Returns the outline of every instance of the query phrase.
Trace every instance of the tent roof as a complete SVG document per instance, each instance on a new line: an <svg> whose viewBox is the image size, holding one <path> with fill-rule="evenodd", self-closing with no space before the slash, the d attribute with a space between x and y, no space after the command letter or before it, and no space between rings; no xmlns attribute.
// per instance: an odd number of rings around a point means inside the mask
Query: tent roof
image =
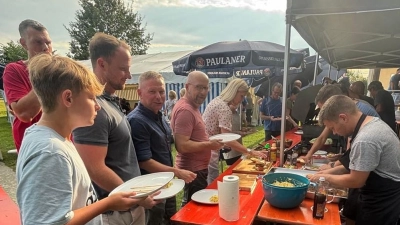
<svg viewBox="0 0 400 225"><path fill-rule="evenodd" d="M400 26L397 25L400 20L400 0L337 0L333 1L319 0L288 0L287 9L287 16L292 18L292 24L308 44L312 47L326 60L333 66L337 68L391 68L400 66Z"/></svg>

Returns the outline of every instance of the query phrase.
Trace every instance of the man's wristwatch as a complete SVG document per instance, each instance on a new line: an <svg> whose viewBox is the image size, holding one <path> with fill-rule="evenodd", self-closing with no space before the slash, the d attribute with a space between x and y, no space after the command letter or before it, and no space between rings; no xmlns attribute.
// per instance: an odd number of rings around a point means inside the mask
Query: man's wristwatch
<svg viewBox="0 0 400 225"><path fill-rule="evenodd" d="M251 154L252 150L248 148L247 149L247 153L250 154Z"/></svg>
<svg viewBox="0 0 400 225"><path fill-rule="evenodd" d="M334 168L335 166L335 162L331 162L330 165L331 168Z"/></svg>

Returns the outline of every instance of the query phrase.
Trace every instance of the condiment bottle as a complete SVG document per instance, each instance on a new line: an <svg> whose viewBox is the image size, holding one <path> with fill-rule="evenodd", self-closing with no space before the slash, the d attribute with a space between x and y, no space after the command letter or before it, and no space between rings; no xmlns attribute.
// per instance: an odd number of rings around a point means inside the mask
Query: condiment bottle
<svg viewBox="0 0 400 225"><path fill-rule="evenodd" d="M270 150L270 161L272 162L276 162L277 158L277 149L276 145L274 146L272 146Z"/></svg>
<svg viewBox="0 0 400 225"><path fill-rule="evenodd" d="M268 143L266 143L264 147L265 151L267 151L267 159L265 160L270 161L270 144Z"/></svg>
<svg viewBox="0 0 400 225"><path fill-rule="evenodd" d="M324 177L320 177L318 182L314 197L313 213L313 217L317 219L323 219L325 210L325 207L326 203L328 183L326 182Z"/></svg>

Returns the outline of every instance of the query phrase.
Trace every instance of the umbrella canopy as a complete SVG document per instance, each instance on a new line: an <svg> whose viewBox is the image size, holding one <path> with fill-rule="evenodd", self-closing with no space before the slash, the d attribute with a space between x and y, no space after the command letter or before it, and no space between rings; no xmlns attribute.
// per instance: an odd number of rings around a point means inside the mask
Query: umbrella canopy
<svg viewBox="0 0 400 225"><path fill-rule="evenodd" d="M337 68L391 68L400 66L400 27L397 22L400 20L400 0L337 0L333 1L319 0L288 0L286 17L291 19L291 23L307 43L318 52L326 60L333 66Z"/></svg>
<svg viewBox="0 0 400 225"><path fill-rule="evenodd" d="M277 75L275 74L276 68L283 68L284 62L284 53L285 47L281 45L264 41L249 41L245 40L241 41L221 42L215 43L193 52L177 60L172 63L174 73L178 75L188 75L189 71L197 70L205 72L210 78L226 78L234 76L242 78L258 78ZM290 67L299 67L303 60L303 53L291 49L290 54Z"/></svg>

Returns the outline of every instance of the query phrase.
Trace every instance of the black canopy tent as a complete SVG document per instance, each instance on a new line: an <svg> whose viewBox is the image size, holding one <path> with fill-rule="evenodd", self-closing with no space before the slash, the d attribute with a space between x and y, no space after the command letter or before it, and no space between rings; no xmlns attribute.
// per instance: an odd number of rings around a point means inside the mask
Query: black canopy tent
<svg viewBox="0 0 400 225"><path fill-rule="evenodd" d="M285 59L289 52L290 44L291 28L292 24L298 32L309 45L313 48L331 65L337 68L391 68L400 66L400 27L397 25L400 20L400 0L337 0L333 1L319 0L287 0L286 23L286 37L285 44L286 50ZM289 68L288 61L285 61L283 81L284 83L283 99L286 99L286 86ZM281 141L283 142L285 138L285 129L286 121L283 119L281 127ZM286 102L282 101L282 114L286 113ZM282 167L283 161L283 155L282 153L280 162ZM283 152L283 146L281 146L281 152Z"/></svg>
<svg viewBox="0 0 400 225"><path fill-rule="evenodd" d="M287 19L309 45L313 48L326 60L333 66L337 68L391 68L400 66L400 27L398 23L400 20L400 0L337 0L333 1L319 0L303 0L297 1L287 0Z"/></svg>

